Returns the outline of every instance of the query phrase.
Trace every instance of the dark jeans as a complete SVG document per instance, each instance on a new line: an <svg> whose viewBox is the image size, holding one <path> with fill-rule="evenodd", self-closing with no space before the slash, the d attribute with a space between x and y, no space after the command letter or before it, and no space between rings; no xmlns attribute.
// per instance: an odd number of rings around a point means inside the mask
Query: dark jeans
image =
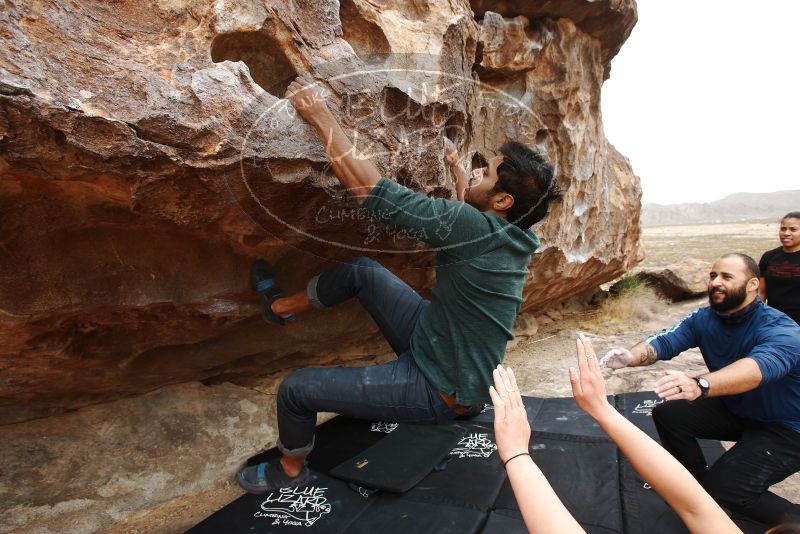
<svg viewBox="0 0 800 534"><path fill-rule="evenodd" d="M430 384L417 367L409 351L411 335L422 310L429 304L404 282L375 261L365 257L359 257L331 268L309 281L307 289L309 300L315 308L331 307L356 296L367 310L399 358L383 365L351 368L308 368L297 370L284 380L279 389L277 403L279 434L278 447L285 455L306 455L312 449L317 411L333 412L361 419L426 424L439 424L453 419L456 415L441 398L436 388Z"/></svg>
<svg viewBox="0 0 800 534"><path fill-rule="evenodd" d="M730 412L719 398L709 398L691 402L680 400L665 402L654 409L653 416L663 446L687 468L719 504L733 511L771 526L786 520L800 518L800 507L768 491L769 487L800 470L800 434L778 423L765 423L736 416ZM726 452L709 468L706 463L696 438L735 441L736 445Z"/></svg>

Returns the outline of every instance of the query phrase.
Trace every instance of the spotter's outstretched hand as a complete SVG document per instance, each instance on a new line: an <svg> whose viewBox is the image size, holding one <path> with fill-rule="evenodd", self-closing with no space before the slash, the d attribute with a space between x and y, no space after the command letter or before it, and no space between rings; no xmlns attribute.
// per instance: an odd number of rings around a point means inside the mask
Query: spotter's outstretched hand
<svg viewBox="0 0 800 534"><path fill-rule="evenodd" d="M609 409L613 410L607 399L605 384L591 341L581 333L576 341L578 368L569 367L569 377L576 404L584 411L596 420L608 413Z"/></svg>
<svg viewBox="0 0 800 534"><path fill-rule="evenodd" d="M620 369L628 366L634 361L634 355L628 350L624 348L611 348L599 362L600 367L604 367L612 369Z"/></svg>
<svg viewBox="0 0 800 534"><path fill-rule="evenodd" d="M513 371L510 367L504 368L500 364L493 372L494 386L490 386L489 392L494 408L494 427L500 459L504 462L515 455L528 452L528 447L531 435L531 429Z"/></svg>
<svg viewBox="0 0 800 534"><path fill-rule="evenodd" d="M682 399L692 401L700 397L702 392L696 381L681 371L667 370L667 374L656 382L654 392L667 401L678 400Z"/></svg>

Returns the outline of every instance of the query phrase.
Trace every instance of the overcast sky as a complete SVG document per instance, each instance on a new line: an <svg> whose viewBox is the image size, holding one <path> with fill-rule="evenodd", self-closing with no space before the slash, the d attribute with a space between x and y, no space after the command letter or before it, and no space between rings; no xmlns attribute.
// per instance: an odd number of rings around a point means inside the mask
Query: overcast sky
<svg viewBox="0 0 800 534"><path fill-rule="evenodd" d="M763 0L758 2L735 0L638 0L639 19L628 40L612 63L611 76L602 89L602 109L606 138L630 160L635 173L642 179L643 203L711 202L734 192L765 192L800 188L800 170L797 161L800 156L800 24L800 2L793 0Z"/></svg>

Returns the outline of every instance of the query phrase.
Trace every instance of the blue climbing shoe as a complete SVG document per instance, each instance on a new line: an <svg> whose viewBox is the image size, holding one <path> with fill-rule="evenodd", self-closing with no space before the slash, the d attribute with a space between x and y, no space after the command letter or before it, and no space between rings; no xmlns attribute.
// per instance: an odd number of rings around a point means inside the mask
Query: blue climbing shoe
<svg viewBox="0 0 800 534"><path fill-rule="evenodd" d="M281 289L276 286L273 268L267 262L262 259L258 259L252 264L250 272L250 280L252 289L261 296L262 317L265 322L276 325L283 325L287 321L293 321L297 318L293 315L286 318L281 317L273 312L270 305L277 299L283 296Z"/></svg>
<svg viewBox="0 0 800 534"><path fill-rule="evenodd" d="M238 485L249 493L260 494L276 491L282 488L290 488L302 486L307 484L310 478L310 473L308 468L305 464L301 469L300 474L296 477L291 477L285 473L279 459L276 459L270 462L266 462L253 466L249 466L242 469L236 474L235 479Z"/></svg>

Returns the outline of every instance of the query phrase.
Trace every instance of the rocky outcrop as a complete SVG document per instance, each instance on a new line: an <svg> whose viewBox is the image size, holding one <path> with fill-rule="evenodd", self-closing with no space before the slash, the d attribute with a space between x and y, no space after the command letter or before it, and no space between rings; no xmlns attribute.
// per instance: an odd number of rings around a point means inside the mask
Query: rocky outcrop
<svg viewBox="0 0 800 534"><path fill-rule="evenodd" d="M488 13L496 13L506 17L524 16L532 20L546 17L556 19L569 19L584 33L594 38L599 42L601 56L606 78L608 77L611 59L616 55L634 27L637 18L635 3L630 0L560 0L556 2L548 0L528 0L523 2L512 0L471 0L471 5L477 17L482 18Z"/></svg>
<svg viewBox="0 0 800 534"><path fill-rule="evenodd" d="M188 494L196 494L227 481L254 451L264 447L264 439L275 439L274 397L229 384L209 388L196 383L173 386L132 399L122 399L108 405L88 407L72 413L5 427L0 452L4 470L0 493L0 532L52 532L81 534L102 531L143 509L150 509ZM194 525L172 523L164 532L180 532ZM227 493L228 500L234 499L240 492L232 488Z"/></svg>
<svg viewBox="0 0 800 534"><path fill-rule="evenodd" d="M660 269L650 269L638 271L632 276L649 284L662 295L673 301L679 301L697 297L706 294L708 285L709 273L711 266L709 262L688 258L683 261Z"/></svg>
<svg viewBox="0 0 800 534"><path fill-rule="evenodd" d="M609 63L635 22L634 1L571 1L554 10L549 2L454 2L444 5L424 0L397 2L278 0L119 1L61 0L39 4L8 0L0 14L0 37L6 52L0 56L0 345L0 423L26 420L175 383L234 381L321 361L331 363L386 351L368 317L354 304L312 314L286 328L266 328L246 284L250 260L264 256L274 263L286 290L300 290L309 277L334 260L361 254L376 256L424 294L432 285L432 253L412 240L369 222L337 185L316 135L280 98L292 77L302 73L320 81L331 94L332 107L365 156L372 157L385 175L430 195L453 196L439 146L441 130L458 143L468 161L514 137L540 148L555 165L564 199L535 231L544 238L525 292L525 310L534 314L620 275L639 261L639 183L628 162L604 138L600 114L600 91Z"/></svg>

